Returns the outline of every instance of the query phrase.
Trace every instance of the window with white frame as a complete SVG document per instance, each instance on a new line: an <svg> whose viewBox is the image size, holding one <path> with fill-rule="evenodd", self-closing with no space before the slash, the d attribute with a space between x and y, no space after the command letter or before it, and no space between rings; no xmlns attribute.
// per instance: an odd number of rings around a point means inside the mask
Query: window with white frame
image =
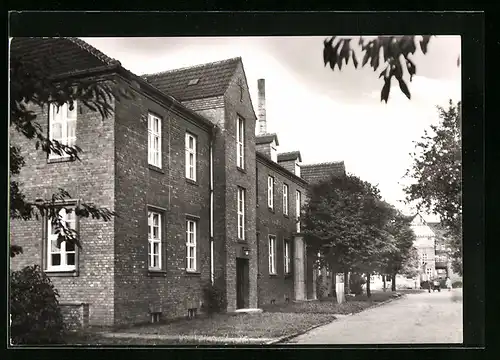
<svg viewBox="0 0 500 360"><path fill-rule="evenodd" d="M238 205L237 203L238 209L237 213L238 215L238 239L243 240L245 239L245 189L240 187L238 187Z"/></svg>
<svg viewBox="0 0 500 360"><path fill-rule="evenodd" d="M48 232L47 237L47 271L72 271L76 269L76 250L74 242L64 241L57 247L57 240L59 235L56 231L56 227L52 218L49 218L47 225ZM70 210L62 207L58 214L61 224L67 229L71 229L76 230L76 216L74 210Z"/></svg>
<svg viewBox="0 0 500 360"><path fill-rule="evenodd" d="M152 270L161 270L162 268L162 217L160 213L152 211L148 211L148 268Z"/></svg>
<svg viewBox="0 0 500 360"><path fill-rule="evenodd" d="M422 255L422 265L424 265L427 261L427 255L428 254L424 253Z"/></svg>
<svg viewBox="0 0 500 360"><path fill-rule="evenodd" d="M75 100L73 104L73 109L70 109L69 103L64 104L58 108L57 105L51 104L49 107L49 138L58 142L63 145L74 146L76 142L76 131L77 109L77 103ZM57 158L70 156L63 152L61 155L51 152L48 158Z"/></svg>
<svg viewBox="0 0 500 360"><path fill-rule="evenodd" d="M296 193L296 220L297 222L296 227L296 231L299 232L300 232L300 220L301 202L301 195L300 191L297 190Z"/></svg>
<svg viewBox="0 0 500 360"><path fill-rule="evenodd" d="M272 176L268 176L268 207L272 209L273 209L274 201L273 203L274 197L274 179Z"/></svg>
<svg viewBox="0 0 500 360"><path fill-rule="evenodd" d="M187 132L185 138L185 143L186 152L185 150L186 158L186 178L191 180L196 181L196 153L197 145L196 136Z"/></svg>
<svg viewBox="0 0 500 360"><path fill-rule="evenodd" d="M284 184L283 187L283 211L284 215L288 215L288 207L289 209L288 200L288 193L289 188L287 184Z"/></svg>
<svg viewBox="0 0 500 360"><path fill-rule="evenodd" d="M276 237L272 235L269 235L269 262L269 273L272 274L276 274Z"/></svg>
<svg viewBox="0 0 500 360"><path fill-rule="evenodd" d="M289 274L290 272L291 255L290 250L290 242L289 240L285 240L284 243L284 270L285 274Z"/></svg>
<svg viewBox="0 0 500 360"><path fill-rule="evenodd" d="M295 165L295 175L299 177L301 176L300 168L301 170L299 163L296 162Z"/></svg>
<svg viewBox="0 0 500 360"><path fill-rule="evenodd" d="M161 144L162 140L161 135L161 119L157 116L153 114L149 113L148 116L148 163L159 168L162 166L161 161Z"/></svg>
<svg viewBox="0 0 500 360"><path fill-rule="evenodd" d="M197 221L189 219L186 222L186 246L187 254L186 261L187 259L186 270L192 272L197 271L197 258L196 254L197 242Z"/></svg>
<svg viewBox="0 0 500 360"><path fill-rule="evenodd" d="M245 166L244 155L245 135L245 122L243 118L239 117L237 119L237 166L244 170Z"/></svg>

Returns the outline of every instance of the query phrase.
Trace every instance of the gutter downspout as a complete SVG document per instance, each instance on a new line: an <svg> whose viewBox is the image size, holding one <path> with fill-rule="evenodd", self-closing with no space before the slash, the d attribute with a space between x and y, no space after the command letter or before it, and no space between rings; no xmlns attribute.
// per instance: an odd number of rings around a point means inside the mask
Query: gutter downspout
<svg viewBox="0 0 500 360"><path fill-rule="evenodd" d="M212 285L214 284L214 240L213 236L214 218L213 214L214 210L214 196L213 173L213 143L214 143L213 139L216 131L212 128L210 140L210 166L209 164L210 170L210 277Z"/></svg>

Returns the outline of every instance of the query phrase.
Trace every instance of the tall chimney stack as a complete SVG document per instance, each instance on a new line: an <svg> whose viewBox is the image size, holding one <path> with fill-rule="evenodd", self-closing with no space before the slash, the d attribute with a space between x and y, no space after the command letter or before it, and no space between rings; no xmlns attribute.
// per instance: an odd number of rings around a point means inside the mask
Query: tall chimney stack
<svg viewBox="0 0 500 360"><path fill-rule="evenodd" d="M265 79L258 79L258 135L264 134L267 133L266 115L265 98Z"/></svg>

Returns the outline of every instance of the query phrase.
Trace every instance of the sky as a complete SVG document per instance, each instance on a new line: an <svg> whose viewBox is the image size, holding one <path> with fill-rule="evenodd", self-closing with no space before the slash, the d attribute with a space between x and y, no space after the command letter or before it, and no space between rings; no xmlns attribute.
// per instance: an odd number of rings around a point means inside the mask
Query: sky
<svg viewBox="0 0 500 360"><path fill-rule="evenodd" d="M409 153L414 151L414 141L419 140L429 126L438 122L436 105L446 106L450 98L456 103L461 97L461 68L456 65L461 52L461 41L459 36L435 36L429 42L427 55L417 52L412 56L418 70L411 83L407 81L412 97L410 101L400 91L397 82L393 81L388 103L380 102L380 96L383 80L378 78L381 68L376 73L369 67L355 70L351 63L340 71L323 66L323 41L327 36L309 37L179 37L145 38L81 38L109 56L120 61L125 68L139 75L157 72L241 56L254 106L257 114L257 80L263 78L266 82L266 112L268 132L276 132L280 143L278 152L300 150L304 164L344 160L347 172L378 186L384 199L406 213L412 213L412 208L403 204L404 196L401 185L412 180L402 178L413 162ZM424 215L428 221L437 221L436 216Z"/></svg>

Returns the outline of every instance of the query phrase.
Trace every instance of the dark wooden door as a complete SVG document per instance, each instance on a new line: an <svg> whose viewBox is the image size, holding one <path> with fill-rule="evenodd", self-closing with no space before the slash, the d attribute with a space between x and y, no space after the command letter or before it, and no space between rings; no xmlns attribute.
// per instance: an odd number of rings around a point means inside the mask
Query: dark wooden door
<svg viewBox="0 0 500 360"><path fill-rule="evenodd" d="M237 307L238 309L245 308L249 307L249 278L248 259L236 258L236 277Z"/></svg>

